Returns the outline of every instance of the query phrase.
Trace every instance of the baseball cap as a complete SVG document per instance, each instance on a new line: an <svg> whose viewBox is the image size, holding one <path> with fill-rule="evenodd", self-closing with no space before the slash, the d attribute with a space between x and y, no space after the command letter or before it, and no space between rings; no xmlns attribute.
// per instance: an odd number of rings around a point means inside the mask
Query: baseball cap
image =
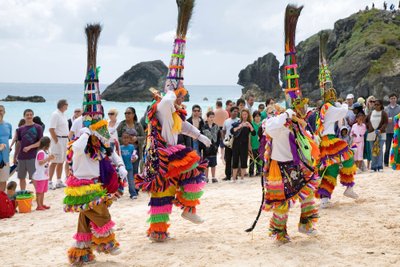
<svg viewBox="0 0 400 267"><path fill-rule="evenodd" d="M354 95L352 94L348 94L346 98L347 99L354 99Z"/></svg>

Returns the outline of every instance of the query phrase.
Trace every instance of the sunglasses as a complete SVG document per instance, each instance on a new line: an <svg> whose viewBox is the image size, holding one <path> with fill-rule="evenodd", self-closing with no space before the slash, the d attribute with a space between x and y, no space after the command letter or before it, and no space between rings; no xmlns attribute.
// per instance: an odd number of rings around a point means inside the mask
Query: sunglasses
<svg viewBox="0 0 400 267"><path fill-rule="evenodd" d="M193 112L200 112L200 110L196 109L197 110L193 110Z"/></svg>
<svg viewBox="0 0 400 267"><path fill-rule="evenodd" d="M126 115L131 114L133 114L133 112L125 112L124 114Z"/></svg>
<svg viewBox="0 0 400 267"><path fill-rule="evenodd" d="M108 113L109 116L115 115L115 113ZM125 112L125 114L126 114L126 113Z"/></svg>

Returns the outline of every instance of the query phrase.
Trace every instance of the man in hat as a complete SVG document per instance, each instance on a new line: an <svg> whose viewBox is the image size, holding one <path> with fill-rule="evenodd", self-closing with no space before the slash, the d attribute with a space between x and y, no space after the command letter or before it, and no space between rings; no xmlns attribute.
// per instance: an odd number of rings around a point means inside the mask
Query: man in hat
<svg viewBox="0 0 400 267"><path fill-rule="evenodd" d="M352 94L348 94L346 97L346 103L348 107L348 111L345 117L345 123L350 129L352 126L355 122L355 115L353 111L352 110L354 102L354 95Z"/></svg>

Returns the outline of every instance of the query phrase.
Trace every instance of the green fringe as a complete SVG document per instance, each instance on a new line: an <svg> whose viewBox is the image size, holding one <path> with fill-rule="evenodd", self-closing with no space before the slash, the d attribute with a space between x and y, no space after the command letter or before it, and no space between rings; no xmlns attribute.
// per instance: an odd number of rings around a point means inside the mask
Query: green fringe
<svg viewBox="0 0 400 267"><path fill-rule="evenodd" d="M184 192L182 196L184 199L191 200L195 200L199 199L203 195L204 191L200 191L198 192Z"/></svg>
<svg viewBox="0 0 400 267"><path fill-rule="evenodd" d="M190 169L187 170L182 172L182 174L189 172L193 170L198 167L198 163L196 163L192 165Z"/></svg>
<svg viewBox="0 0 400 267"><path fill-rule="evenodd" d="M90 194L82 196L66 196L63 201L64 204L69 205L76 205L85 204L90 202L96 199L106 196L106 190L104 190Z"/></svg>
<svg viewBox="0 0 400 267"><path fill-rule="evenodd" d="M149 223L155 223L168 222L169 220L169 214L157 214L155 215L151 215L147 221Z"/></svg>

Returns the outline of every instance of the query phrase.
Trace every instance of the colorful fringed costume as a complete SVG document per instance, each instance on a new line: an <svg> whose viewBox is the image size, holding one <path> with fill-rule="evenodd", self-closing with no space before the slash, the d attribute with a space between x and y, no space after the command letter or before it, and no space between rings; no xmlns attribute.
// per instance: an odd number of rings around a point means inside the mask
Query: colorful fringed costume
<svg viewBox="0 0 400 267"><path fill-rule="evenodd" d="M322 32L320 36L320 83L321 93L325 103L323 105L320 110L319 117L317 121L317 132L321 138L320 147L321 156L320 159L320 165L321 183L316 193L316 197L323 199L322 207L327 204L336 185L336 180L339 173L341 184L347 187L344 195L354 198L358 196L351 190L354 185L354 175L356 171L356 166L353 159L353 153L348 144L343 140L336 137L334 128L336 122L343 119L346 115L348 111L347 105L342 105L335 103L336 99L336 91L333 89L331 75L326 63L325 53L328 36L326 32Z"/></svg>
<svg viewBox="0 0 400 267"><path fill-rule="evenodd" d="M390 157L390 166L391 166L393 170L400 170L400 150L399 146L400 136L400 114L399 114L394 117L394 134L391 148Z"/></svg>
<svg viewBox="0 0 400 267"><path fill-rule="evenodd" d="M94 258L93 249L99 252L115 254L119 252L119 244L116 240L113 231L114 223L107 208L112 204L112 195L123 189L118 181L118 177L114 168L111 164L111 160L120 167L120 176L126 176L126 171L121 160L116 153L110 153L108 141L110 137L107 127L107 123L103 118L103 112L98 85L98 70L95 62L97 41L102 28L96 24L85 27L88 41L88 66L85 86L83 108L83 125L82 134L77 140L70 142L68 150L68 159L72 161L72 170L66 182L67 186L65 190L64 207L65 212L79 212L77 232L73 237L76 243L68 250L69 263L79 266L83 264L92 262Z"/></svg>
<svg viewBox="0 0 400 267"><path fill-rule="evenodd" d="M148 230L148 237L154 241L163 241L168 238L169 216L172 210L172 203L183 209L182 217L197 223L202 223L201 218L196 215L196 208L203 193L205 182L204 172L207 167L207 162L199 162L200 158L195 151L190 148L177 144L178 134L184 134L203 142L209 145L209 141L205 136L201 135L199 130L185 120L186 111L180 105L186 92L183 86L184 53L186 41L184 37L193 7L193 0L177 1L179 10L177 37L174 42L173 51L165 88L165 94L162 98L158 93L148 113L148 127L145 154L145 167L143 173L135 176L135 183L140 189L151 193L149 219L150 226Z"/></svg>
<svg viewBox="0 0 400 267"><path fill-rule="evenodd" d="M288 107L293 107L297 117L291 117L294 112L291 108L277 116L269 118L265 122L266 147L264 157L264 174L266 178L265 190L265 210L273 210L273 215L270 221L270 235L280 241L288 241L287 224L289 209L298 199L301 203L301 213L298 227L300 232L307 234L315 234L315 224L318 218L318 212L314 200L314 193L319 182L319 177L315 167L319 154L318 147L315 143L311 134L306 131L302 118L305 114L308 99L302 98L300 88L298 83L299 75L297 70L295 44L294 39L296 26L302 7L298 8L289 4L286 9L285 22L285 62L286 98Z"/></svg>

